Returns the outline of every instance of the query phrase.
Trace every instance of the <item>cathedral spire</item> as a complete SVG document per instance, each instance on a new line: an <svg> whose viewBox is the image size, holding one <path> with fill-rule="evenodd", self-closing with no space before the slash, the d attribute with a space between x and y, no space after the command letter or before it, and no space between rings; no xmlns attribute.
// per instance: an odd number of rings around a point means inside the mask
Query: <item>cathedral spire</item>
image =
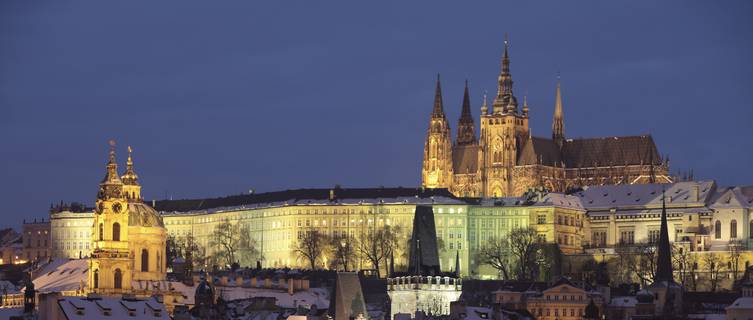
<svg viewBox="0 0 753 320"><path fill-rule="evenodd" d="M432 118L445 118L445 115L443 109L443 102L441 88L440 80L440 76L438 73L437 76L435 94L434 105L432 113Z"/></svg>
<svg viewBox="0 0 753 320"><path fill-rule="evenodd" d="M461 115L459 121L456 142L457 145L468 145L476 143L476 138L474 125L474 121L471 113L469 93L468 85L468 81L466 79L465 83L464 94L463 98Z"/></svg>
<svg viewBox="0 0 753 320"><path fill-rule="evenodd" d="M488 113L488 104L487 93L485 89L483 96L483 103L481 109L481 115L487 115Z"/></svg>
<svg viewBox="0 0 753 320"><path fill-rule="evenodd" d="M561 147L563 142L565 138L564 133L564 121L562 101L561 92L560 82L560 78L558 74L556 87L555 108L553 117L552 130L552 139Z"/></svg>
<svg viewBox="0 0 753 320"><path fill-rule="evenodd" d="M661 222L658 248L657 267L655 275L655 282L666 281L670 283L674 281L673 276L671 256L671 249L669 241L666 206L664 191L662 189L662 205Z"/></svg>
<svg viewBox="0 0 753 320"><path fill-rule="evenodd" d="M512 89L513 82L510 72L509 43L507 35L505 35L504 50L502 61L502 69L498 79L498 92L493 104L493 113L497 114L504 113L517 113L517 101L513 94Z"/></svg>
<svg viewBox="0 0 753 320"><path fill-rule="evenodd" d="M529 109L527 103L527 95L524 95L524 98L522 112L523 116L527 116L528 115Z"/></svg>

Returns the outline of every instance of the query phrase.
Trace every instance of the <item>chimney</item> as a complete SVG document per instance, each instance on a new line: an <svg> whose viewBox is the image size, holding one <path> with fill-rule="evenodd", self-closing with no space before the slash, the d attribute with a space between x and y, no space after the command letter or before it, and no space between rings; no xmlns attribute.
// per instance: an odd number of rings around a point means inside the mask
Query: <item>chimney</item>
<svg viewBox="0 0 753 320"><path fill-rule="evenodd" d="M228 276L225 275L220 278L220 285L223 286L228 286Z"/></svg>
<svg viewBox="0 0 753 320"><path fill-rule="evenodd" d="M293 278L289 278L288 280L287 278L287 285L288 293L291 295L295 294L294 293L294 280Z"/></svg>
<svg viewBox="0 0 753 320"><path fill-rule="evenodd" d="M251 286L252 288L256 288L257 286L257 277L255 276L251 278Z"/></svg>
<svg viewBox="0 0 753 320"><path fill-rule="evenodd" d="M238 287L242 287L244 283L244 280L242 276L236 276L235 282L235 286Z"/></svg>
<svg viewBox="0 0 753 320"><path fill-rule="evenodd" d="M695 201L700 201L700 185L696 184L693 186L692 193L692 200Z"/></svg>
<svg viewBox="0 0 753 320"><path fill-rule="evenodd" d="M271 279L268 277L267 276L264 280L264 288L269 288L273 287L271 285Z"/></svg>

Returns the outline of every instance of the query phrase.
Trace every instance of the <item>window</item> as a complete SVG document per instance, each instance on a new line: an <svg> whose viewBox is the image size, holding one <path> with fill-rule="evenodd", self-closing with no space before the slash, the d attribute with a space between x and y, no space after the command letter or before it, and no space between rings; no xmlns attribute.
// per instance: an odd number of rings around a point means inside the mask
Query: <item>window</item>
<svg viewBox="0 0 753 320"><path fill-rule="evenodd" d="M120 269L119 268L115 270L114 275L114 288L117 289L122 289L122 273Z"/></svg>
<svg viewBox="0 0 753 320"><path fill-rule="evenodd" d="M94 288L99 288L99 271L95 269L93 277Z"/></svg>
<svg viewBox="0 0 753 320"><path fill-rule="evenodd" d="M120 241L120 226L117 222L113 224L112 236L112 240L115 241Z"/></svg>
<svg viewBox="0 0 753 320"><path fill-rule="evenodd" d="M546 222L546 215L538 215L537 220L537 224L545 224Z"/></svg>
<svg viewBox="0 0 753 320"><path fill-rule="evenodd" d="M99 225L99 239L100 241L104 240L103 233L104 235L103 225L101 222Z"/></svg>
<svg viewBox="0 0 753 320"><path fill-rule="evenodd" d="M649 243L654 243L658 242L659 238L660 230L649 230L648 233L648 237Z"/></svg>
<svg viewBox="0 0 753 320"><path fill-rule="evenodd" d="M737 224L736 220L733 219L730 223L730 238L737 238Z"/></svg>
<svg viewBox="0 0 753 320"><path fill-rule="evenodd" d="M141 272L148 272L149 257L147 249L142 249L141 256Z"/></svg>
<svg viewBox="0 0 753 320"><path fill-rule="evenodd" d="M715 239L721 239L721 223L718 219L715 223L714 227L715 233Z"/></svg>
<svg viewBox="0 0 753 320"><path fill-rule="evenodd" d="M620 232L620 243L625 244L634 244L634 231L632 230L624 230Z"/></svg>
<svg viewBox="0 0 753 320"><path fill-rule="evenodd" d="M607 232L605 231L594 231L592 234L592 238L593 246L597 247L601 247L606 246L607 238Z"/></svg>
<svg viewBox="0 0 753 320"><path fill-rule="evenodd" d="M753 239L753 220L751 220L749 224L749 238Z"/></svg>

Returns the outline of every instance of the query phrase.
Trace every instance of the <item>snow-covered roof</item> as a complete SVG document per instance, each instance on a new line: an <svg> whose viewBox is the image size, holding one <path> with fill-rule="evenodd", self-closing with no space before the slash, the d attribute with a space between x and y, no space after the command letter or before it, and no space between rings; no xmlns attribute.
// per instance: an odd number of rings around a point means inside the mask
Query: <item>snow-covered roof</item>
<svg viewBox="0 0 753 320"><path fill-rule="evenodd" d="M295 292L291 295L286 291L278 289L256 288L225 286L218 286L214 288L222 298L227 301L257 297L273 297L277 299L276 305L283 308L295 308L299 305L309 306L315 304L318 309L328 308L330 301L330 294L328 290L323 288L311 288L304 290ZM173 290L181 293L186 298L182 303L189 305L195 304L195 300L196 285L188 286L180 282L170 282L170 286Z"/></svg>
<svg viewBox="0 0 753 320"><path fill-rule="evenodd" d="M115 320L122 319L170 319L164 305L153 298L143 300L115 298L111 297L102 297L92 298L67 296L58 300L58 304L67 319L72 320L105 319L111 319Z"/></svg>
<svg viewBox="0 0 753 320"><path fill-rule="evenodd" d="M710 208L753 208L753 186L737 186L735 187L720 187L712 197Z"/></svg>
<svg viewBox="0 0 753 320"><path fill-rule="evenodd" d="M749 310L753 311L753 297L740 297L732 303L732 304L725 308L727 310L738 310L740 309Z"/></svg>
<svg viewBox="0 0 753 320"><path fill-rule="evenodd" d="M609 302L609 307L621 307L630 308L635 307L638 301L637 301L636 297L632 296L614 296L616 297L612 297L610 303Z"/></svg>
<svg viewBox="0 0 753 320"><path fill-rule="evenodd" d="M41 293L50 292L72 291L81 289L81 286L86 287L88 276L88 259L82 259L71 260L61 259L55 259L50 262L37 271L34 272L35 276L33 280L36 290Z"/></svg>
<svg viewBox="0 0 753 320"><path fill-rule="evenodd" d="M715 191L716 185L712 179L708 181L691 181L666 184L629 184L594 186L584 187L584 190L572 194L581 199L584 207L590 211L595 210L606 210L617 207L660 207L662 202L662 190L665 190L668 207L677 206L703 206ZM697 189L698 197L694 196Z"/></svg>

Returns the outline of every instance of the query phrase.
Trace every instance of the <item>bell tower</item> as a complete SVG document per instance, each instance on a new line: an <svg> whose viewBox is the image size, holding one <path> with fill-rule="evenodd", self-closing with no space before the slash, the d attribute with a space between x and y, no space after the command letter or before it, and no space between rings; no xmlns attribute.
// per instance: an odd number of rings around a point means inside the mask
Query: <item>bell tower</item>
<svg viewBox="0 0 753 320"><path fill-rule="evenodd" d="M485 100L482 107L480 122L481 126L479 167L481 167L482 197L501 197L514 195L513 170L517 162L517 155L520 143L529 135L528 122L528 107L525 103L523 113L519 111L517 99L513 93L513 82L510 70L509 41L505 38L501 72L498 78L498 91L493 103L493 107L490 114Z"/></svg>
<svg viewBox="0 0 753 320"><path fill-rule="evenodd" d="M452 184L453 173L452 158L452 144L449 125L443 109L443 104L439 74L438 74L436 84L434 104L431 116L424 149L424 157L422 165L422 186L428 188L449 188Z"/></svg>
<svg viewBox="0 0 753 320"><path fill-rule="evenodd" d="M92 230L92 240L93 248L89 276L89 288L94 292L106 294L117 294L129 291L131 287L132 260L129 255L128 232L129 219L128 214L128 198L125 191L138 193L138 188L125 187L122 180L118 175L117 164L115 154L115 141L110 141L109 159L106 166L106 174L99 186Z"/></svg>

